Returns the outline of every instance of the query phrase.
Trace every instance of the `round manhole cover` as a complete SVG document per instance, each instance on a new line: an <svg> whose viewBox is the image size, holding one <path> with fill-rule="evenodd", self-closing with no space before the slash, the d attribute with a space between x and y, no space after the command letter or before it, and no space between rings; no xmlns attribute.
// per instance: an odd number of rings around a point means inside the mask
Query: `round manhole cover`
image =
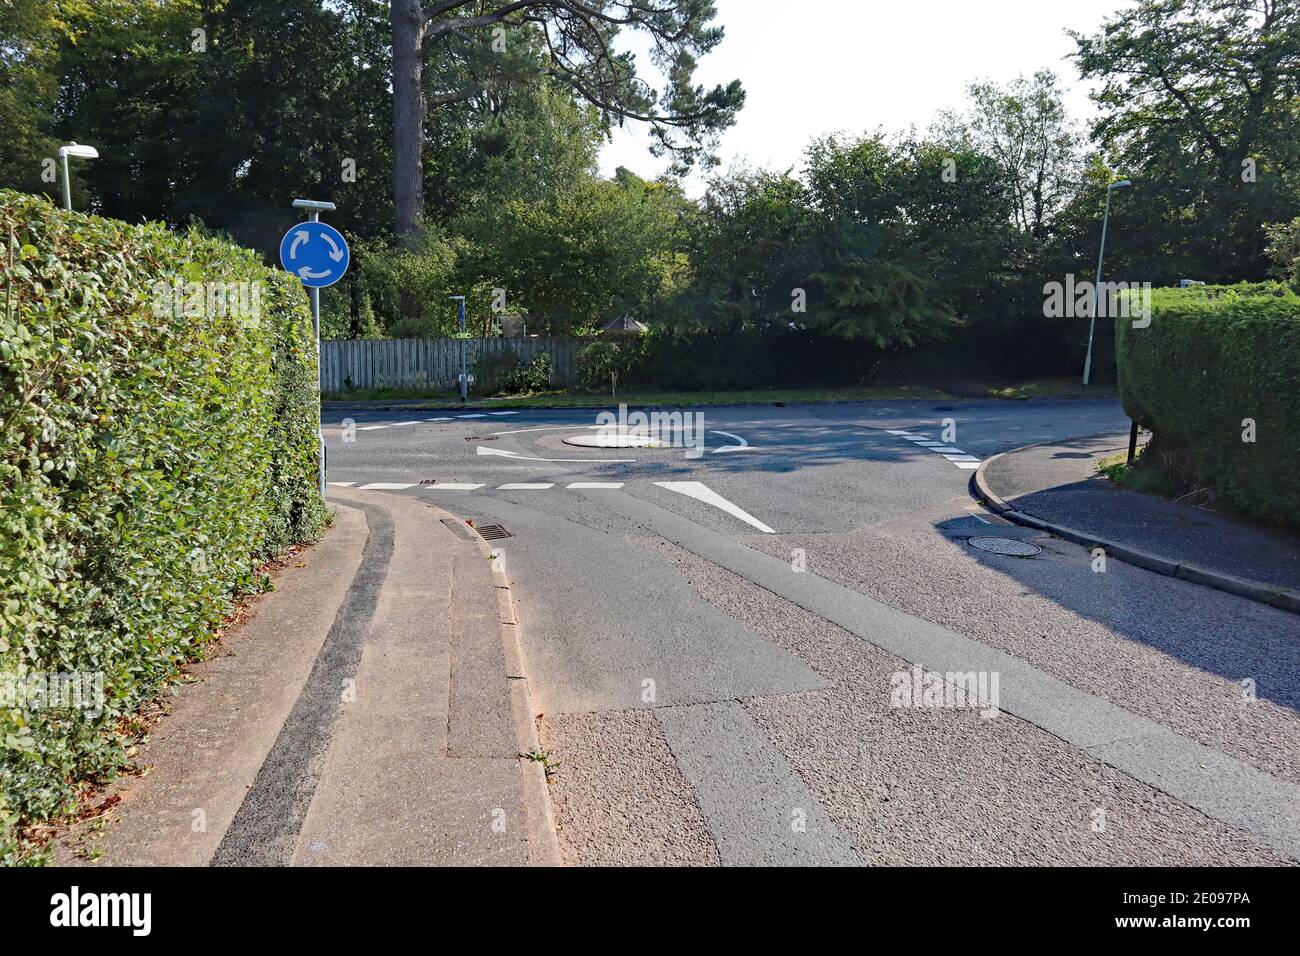
<svg viewBox="0 0 1300 956"><path fill-rule="evenodd" d="M988 537L973 537L968 540L972 546L991 553L1022 557L1030 557L1041 553L1041 548L1027 542L1011 538L990 536Z"/></svg>

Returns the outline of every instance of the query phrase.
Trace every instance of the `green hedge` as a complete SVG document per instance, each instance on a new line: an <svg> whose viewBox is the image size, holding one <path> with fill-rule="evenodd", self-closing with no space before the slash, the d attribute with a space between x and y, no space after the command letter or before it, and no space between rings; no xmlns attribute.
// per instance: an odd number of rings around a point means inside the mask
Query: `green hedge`
<svg viewBox="0 0 1300 956"><path fill-rule="evenodd" d="M195 233L176 235L157 224L136 225L59 211L42 199L0 190L0 235L4 281L0 317L0 680L0 844L0 863L33 858L16 836L15 823L54 818L70 810L78 781L109 776L122 762L123 733L131 714L203 651L235 594L261 587L257 567L295 542L319 536L327 516L316 486L317 422L315 349L306 297L296 279L264 266L254 252ZM98 716L83 707L30 707L30 677L47 673L100 675L106 704Z"/></svg>
<svg viewBox="0 0 1300 956"><path fill-rule="evenodd" d="M1300 529L1300 296L1279 283L1155 290L1152 296L1152 320L1148 329L1133 328L1131 321L1117 320L1117 353L1120 390L1126 414L1154 431L1152 450L1159 449L1161 460L1184 470L1183 480L1211 490L1218 502L1235 511L1260 520ZM1244 419L1255 420L1255 443L1243 441Z"/></svg>

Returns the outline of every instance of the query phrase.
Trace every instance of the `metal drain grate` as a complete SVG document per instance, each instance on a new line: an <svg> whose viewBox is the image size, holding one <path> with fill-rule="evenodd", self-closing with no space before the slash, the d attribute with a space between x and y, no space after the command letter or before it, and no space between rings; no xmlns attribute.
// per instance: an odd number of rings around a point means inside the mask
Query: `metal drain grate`
<svg viewBox="0 0 1300 956"><path fill-rule="evenodd" d="M1021 557L1031 557L1041 553L1041 548L1027 542L1010 538L993 536L985 537L972 537L968 540L971 546L991 553Z"/></svg>
<svg viewBox="0 0 1300 956"><path fill-rule="evenodd" d="M486 540L495 540L512 537L514 536L501 525L497 524L495 525L485 525L478 528L479 535Z"/></svg>
<svg viewBox="0 0 1300 956"><path fill-rule="evenodd" d="M466 436L465 441L497 441L497 436Z"/></svg>

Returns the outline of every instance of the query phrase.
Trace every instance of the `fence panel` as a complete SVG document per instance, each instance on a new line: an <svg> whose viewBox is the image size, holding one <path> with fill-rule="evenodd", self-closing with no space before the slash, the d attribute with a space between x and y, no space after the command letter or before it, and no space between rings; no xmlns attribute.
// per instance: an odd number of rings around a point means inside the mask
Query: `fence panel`
<svg viewBox="0 0 1300 956"><path fill-rule="evenodd" d="M567 338L529 338L342 340L322 341L321 367L322 390L329 393L340 393L360 389L381 389L439 390L456 388L462 353L471 373L478 358L499 355L511 349L527 364L543 352L549 353L553 365L552 385L571 386L576 382L576 354L583 340Z"/></svg>

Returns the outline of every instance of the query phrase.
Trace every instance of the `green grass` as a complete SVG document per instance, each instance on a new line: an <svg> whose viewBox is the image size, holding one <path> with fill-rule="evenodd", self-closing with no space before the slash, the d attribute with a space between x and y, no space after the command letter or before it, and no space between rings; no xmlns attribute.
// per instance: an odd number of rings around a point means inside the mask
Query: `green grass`
<svg viewBox="0 0 1300 956"><path fill-rule="evenodd" d="M700 391L637 391L621 392L616 396L565 393L560 391L505 398L470 397L469 406L479 408L580 407L606 407L613 404L686 406L701 405L793 403L804 402L841 402L888 399L927 399L950 400L952 396L937 389L911 386L881 386L873 387L802 389L771 389ZM382 401L421 401L431 407L460 407L456 393L387 389L383 390L360 390L344 393L327 393L322 397L328 401L353 402Z"/></svg>
<svg viewBox="0 0 1300 956"><path fill-rule="evenodd" d="M1049 378L1028 381L1020 383L992 387L987 390L987 397L1008 400L1025 400L1034 398L1085 397L1094 398L1118 398L1118 387L1113 384L1092 384L1085 390L1078 378L1065 379Z"/></svg>
<svg viewBox="0 0 1300 956"><path fill-rule="evenodd" d="M1098 461L1097 466L1099 472L1120 487L1129 490L1156 495L1167 498L1174 499L1180 497L1180 492L1166 475L1149 462L1144 467L1143 462L1144 447L1139 448L1133 466L1127 465L1127 451Z"/></svg>

